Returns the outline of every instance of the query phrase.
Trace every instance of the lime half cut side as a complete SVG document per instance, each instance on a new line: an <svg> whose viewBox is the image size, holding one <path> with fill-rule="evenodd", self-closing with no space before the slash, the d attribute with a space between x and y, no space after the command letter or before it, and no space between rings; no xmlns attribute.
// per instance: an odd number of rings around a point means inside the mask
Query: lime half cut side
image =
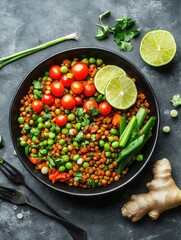
<svg viewBox="0 0 181 240"><path fill-rule="evenodd" d="M105 90L108 83L112 78L118 75L122 76L126 76L126 72L121 68L117 66L113 65L106 65L106 66L100 69L95 76L94 81L95 86L98 92L105 94Z"/></svg>
<svg viewBox="0 0 181 240"><path fill-rule="evenodd" d="M148 64L156 67L164 65L168 63L172 60L175 55L176 51L176 44L173 35L169 32L165 30L154 30L145 34L141 41L140 48L140 54L143 60Z"/></svg>
<svg viewBox="0 0 181 240"><path fill-rule="evenodd" d="M118 109L123 110L130 108L136 102L137 98L137 89L135 84L129 77L125 76L115 76L115 77L111 79L108 83L106 87L106 98L109 103L114 107Z"/></svg>

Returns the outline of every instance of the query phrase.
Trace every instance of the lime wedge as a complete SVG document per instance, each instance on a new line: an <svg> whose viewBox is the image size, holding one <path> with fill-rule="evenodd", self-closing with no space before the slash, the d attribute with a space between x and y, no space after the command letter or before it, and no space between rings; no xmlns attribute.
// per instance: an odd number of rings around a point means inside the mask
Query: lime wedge
<svg viewBox="0 0 181 240"><path fill-rule="evenodd" d="M105 93L106 98L109 103L109 104L118 109L124 110L129 108L130 107L136 102L137 96L137 89L135 84L129 77L123 76L115 76L115 77L111 79L108 83L106 87L106 95Z"/></svg>
<svg viewBox="0 0 181 240"><path fill-rule="evenodd" d="M152 66L161 66L166 64L170 62L173 58L176 52L176 44L173 35L169 32L165 30L156 30L148 32L143 38L142 38L140 46L140 54L143 60L147 63Z"/></svg>
<svg viewBox="0 0 181 240"><path fill-rule="evenodd" d="M106 66L100 69L95 76L94 81L95 86L97 90L98 91L103 94L105 94L105 89L107 84L110 80L112 78L117 75L124 76L126 76L126 72L121 68L117 66L113 65L106 65Z"/></svg>

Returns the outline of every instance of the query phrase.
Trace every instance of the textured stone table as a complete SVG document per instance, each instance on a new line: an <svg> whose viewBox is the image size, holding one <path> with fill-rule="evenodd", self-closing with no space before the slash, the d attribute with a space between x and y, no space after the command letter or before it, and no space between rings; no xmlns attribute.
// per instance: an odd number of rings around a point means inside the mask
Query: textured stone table
<svg viewBox="0 0 181 240"><path fill-rule="evenodd" d="M181 207L162 214L158 221L154 222L147 217L137 223L133 223L120 215L120 209L126 200L122 196L122 192L118 191L107 196L94 199L82 199L65 195L52 190L43 185L31 176L13 153L13 147L9 132L8 118L10 103L16 89L24 77L34 66L47 57L58 52L72 47L93 46L105 47L115 51L121 53L113 39L112 36L103 41L97 41L94 36L97 30L96 23L100 14L107 10L111 11L112 15L106 22L114 24L114 19L127 15L134 19L141 30L140 36L132 41L133 49L130 53L122 52L122 54L136 64L148 78L153 87L159 101L161 117L161 128L158 143L149 163L145 169L129 187L135 194L146 190L145 184L152 179L152 167L155 161L164 157L170 159L173 169L173 176L181 189L181 109L178 109L180 116L176 119L172 119L169 113L172 108L170 100L175 93L181 93L181 53L180 49L181 43L181 20L180 16L181 8L181 2L177 0L152 0L148 1L116 0L108 1L104 0L96 1L76 0L78 1L64 0L60 1L56 0L47 1L37 0L26 1L22 0L0 0L0 53L1 57L32 47L76 31L79 36L79 40L65 42L24 58L11 64L0 70L0 129L5 141L5 147L0 150L0 155L17 167L21 170L30 186L52 205L58 212L62 213L64 217L72 221L87 231L88 240L108 240L113 239L118 240L123 239L128 240L135 239L153 240L180 239L181 219ZM25 206L16 207L6 202L0 200L0 240L27 240L31 239L56 240L70 240L70 236L62 225ZM176 40L178 49L173 62L164 68L153 68L145 64L141 59L139 53L139 46L142 36L148 31L154 29L164 29L172 32ZM0 185L14 186L4 177L0 172ZM23 187L16 187L26 192L31 201L39 205L38 201ZM166 135L162 133L162 128L165 124L171 126L171 133ZM22 219L17 218L18 213L24 214Z"/></svg>

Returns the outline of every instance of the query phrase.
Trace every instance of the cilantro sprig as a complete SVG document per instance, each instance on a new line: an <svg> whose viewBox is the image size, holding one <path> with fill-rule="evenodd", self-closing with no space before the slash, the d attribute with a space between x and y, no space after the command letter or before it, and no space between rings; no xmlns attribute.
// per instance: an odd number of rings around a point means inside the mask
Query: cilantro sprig
<svg viewBox="0 0 181 240"><path fill-rule="evenodd" d="M132 49L131 39L134 38L139 35L140 31L140 28L136 29L132 29L135 23L135 21L132 21L130 17L126 16L122 18L118 19L116 19L116 23L115 26L111 27L103 22L103 18L106 18L110 16L110 11L107 11L105 12L99 16L99 21L100 23L96 25L99 26L98 31L96 37L96 39L101 40L105 39L109 34L113 34L114 38L114 40L118 45L121 51L131 51Z"/></svg>

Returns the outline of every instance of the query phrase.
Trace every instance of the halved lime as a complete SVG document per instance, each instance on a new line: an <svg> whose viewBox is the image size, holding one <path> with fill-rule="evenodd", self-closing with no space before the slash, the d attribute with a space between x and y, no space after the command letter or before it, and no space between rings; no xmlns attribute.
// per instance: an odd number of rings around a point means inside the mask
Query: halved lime
<svg viewBox="0 0 181 240"><path fill-rule="evenodd" d="M115 77L111 79L108 83L106 87L106 95L105 93L106 98L109 103L109 104L118 109L124 110L129 108L130 107L136 102L137 96L137 89L135 83L129 77L125 76L115 76Z"/></svg>
<svg viewBox="0 0 181 240"><path fill-rule="evenodd" d="M143 60L150 65L155 66L161 66L166 64L170 62L173 58L176 52L176 44L173 35L169 32L165 30L154 30L145 34L145 35L142 39L140 46L140 54Z"/></svg>
<svg viewBox="0 0 181 240"><path fill-rule="evenodd" d="M98 91L103 94L105 94L105 89L107 84L110 80L112 78L116 76L116 75L125 76L126 76L126 72L121 68L117 66L113 65L106 65L106 66L100 69L95 76L94 81L95 86L97 90Z"/></svg>

